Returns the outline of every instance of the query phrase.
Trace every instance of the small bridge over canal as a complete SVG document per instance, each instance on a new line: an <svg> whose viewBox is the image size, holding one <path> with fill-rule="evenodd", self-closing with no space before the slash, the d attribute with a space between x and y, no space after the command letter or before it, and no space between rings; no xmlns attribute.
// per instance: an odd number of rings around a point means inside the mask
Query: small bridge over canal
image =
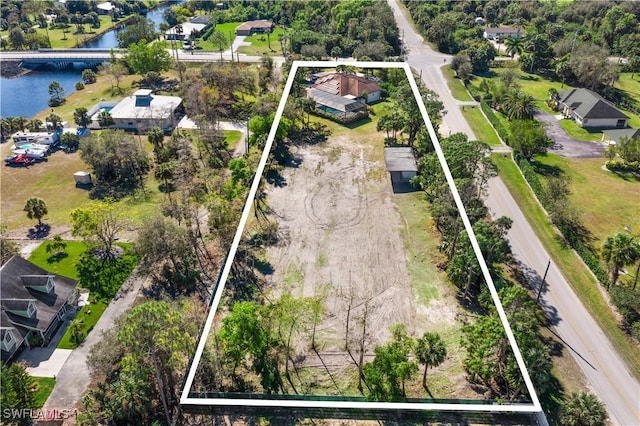
<svg viewBox="0 0 640 426"><path fill-rule="evenodd" d="M49 65L60 69L72 67L74 63L83 64L88 67L93 67L108 61L111 59L111 49L89 49L78 48L74 49L45 49L22 51L4 51L0 52L0 61L20 61L22 66L26 68L35 68L45 65ZM118 49L114 49L116 59L124 56Z"/></svg>

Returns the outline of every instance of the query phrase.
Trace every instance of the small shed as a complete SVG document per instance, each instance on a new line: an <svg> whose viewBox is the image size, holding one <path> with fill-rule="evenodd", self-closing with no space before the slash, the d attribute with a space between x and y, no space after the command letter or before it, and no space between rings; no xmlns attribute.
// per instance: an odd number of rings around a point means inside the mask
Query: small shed
<svg viewBox="0 0 640 426"><path fill-rule="evenodd" d="M74 178L77 186L78 185L89 185L92 183L92 179L90 173L81 171L79 172L74 173Z"/></svg>
<svg viewBox="0 0 640 426"><path fill-rule="evenodd" d="M387 171L390 173L392 182L409 182L411 178L417 175L418 169L412 147L386 147L384 150L384 158Z"/></svg>

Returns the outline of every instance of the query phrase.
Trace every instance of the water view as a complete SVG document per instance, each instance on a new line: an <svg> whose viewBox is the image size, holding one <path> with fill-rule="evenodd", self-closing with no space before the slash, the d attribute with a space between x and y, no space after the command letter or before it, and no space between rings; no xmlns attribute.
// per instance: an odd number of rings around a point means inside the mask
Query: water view
<svg viewBox="0 0 640 426"><path fill-rule="evenodd" d="M75 83L82 80L81 76L82 64L76 64L79 69L65 70L58 70L54 69L33 71L25 75L15 78L0 78L0 117L22 116L31 117L43 110L48 108L48 102L49 98L48 87L53 80L58 81L64 88L67 96L75 91ZM112 48L117 47L117 31L109 31L90 43L86 44L84 48ZM157 30L160 23L164 21L163 13L170 5L164 5L146 14L147 18L153 21Z"/></svg>

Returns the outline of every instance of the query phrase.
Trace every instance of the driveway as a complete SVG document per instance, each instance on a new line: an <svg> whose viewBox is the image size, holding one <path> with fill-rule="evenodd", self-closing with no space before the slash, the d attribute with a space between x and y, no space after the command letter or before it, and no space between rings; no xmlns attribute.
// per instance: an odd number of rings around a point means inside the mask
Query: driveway
<svg viewBox="0 0 640 426"><path fill-rule="evenodd" d="M560 125L557 118L553 115L541 110L537 110L535 118L546 126L546 133L548 137L552 139L555 143L548 151L569 158L596 158L603 157L603 152L606 144L598 142L581 141L570 137Z"/></svg>
<svg viewBox="0 0 640 426"><path fill-rule="evenodd" d="M40 347L26 348L16 360L25 364L26 370L31 376L38 377L56 377L73 350L65 349L57 349L56 347L64 334L71 320L67 319L60 327L50 342L48 346L44 347Z"/></svg>

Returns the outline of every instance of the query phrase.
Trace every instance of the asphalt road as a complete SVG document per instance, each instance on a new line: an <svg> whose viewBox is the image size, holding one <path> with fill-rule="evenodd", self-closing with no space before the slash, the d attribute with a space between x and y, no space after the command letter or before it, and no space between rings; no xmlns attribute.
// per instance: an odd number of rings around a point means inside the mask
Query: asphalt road
<svg viewBox="0 0 640 426"><path fill-rule="evenodd" d="M627 367L614 349L602 329L595 323L552 260L546 280L547 285L541 296L541 303L554 324L556 333L565 344L565 349L572 354L594 391L606 406L611 422L616 425L640 425L640 384L630 373ZM389 0L408 51L407 61L421 76L425 84L440 95L447 111L441 130L442 135L448 132L463 132L475 138L451 94L440 69L443 64L450 61L450 56L434 52L422 42L422 38L415 32L395 0ZM501 179L497 177L489 180L489 194L486 201L488 206L495 216L507 216L513 219L513 225L508 236L515 258L523 264L532 289L538 289L545 269L550 258Z"/></svg>

